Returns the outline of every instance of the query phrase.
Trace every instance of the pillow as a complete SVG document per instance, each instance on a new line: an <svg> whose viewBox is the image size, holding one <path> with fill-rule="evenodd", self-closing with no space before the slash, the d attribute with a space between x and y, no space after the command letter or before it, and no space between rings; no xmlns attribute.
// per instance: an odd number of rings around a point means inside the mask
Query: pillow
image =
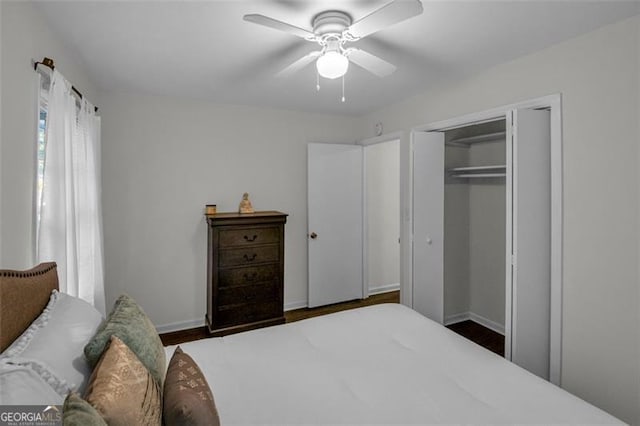
<svg viewBox="0 0 640 426"><path fill-rule="evenodd" d="M61 393L64 397L71 390L83 391L91 373L91 368L83 355L83 347L87 344L103 321L103 317L92 305L81 299L54 290L51 294L50 301L41 314L17 340L12 343L0 356L8 362L21 365L30 365L41 373L47 372L52 376L58 379L58 383L55 387L62 388Z"/></svg>
<svg viewBox="0 0 640 426"><path fill-rule="evenodd" d="M29 367L12 365L4 363L0 365L0 406L11 405L62 405L63 397L50 386L46 382L39 374Z"/></svg>
<svg viewBox="0 0 640 426"><path fill-rule="evenodd" d="M177 347L169 363L164 388L164 397L163 418L166 426L177 425L194 426L201 425L220 426L220 421L211 390L203 374L193 359Z"/></svg>
<svg viewBox="0 0 640 426"><path fill-rule="evenodd" d="M64 402L62 411L63 425L66 426L107 426L107 424L101 416L91 404L84 400L75 392L70 392Z"/></svg>
<svg viewBox="0 0 640 426"><path fill-rule="evenodd" d="M160 387L147 369L123 341L114 335L92 373L85 398L100 414L109 426L127 425L161 425L162 403Z"/></svg>
<svg viewBox="0 0 640 426"><path fill-rule="evenodd" d="M136 355L147 368L161 387L166 369L166 361L164 349L159 336L154 326L146 315L133 299L126 295L121 295L115 303L114 307L107 319L100 327L97 333L85 347L84 353L91 366L95 366L109 341L112 335L118 336Z"/></svg>

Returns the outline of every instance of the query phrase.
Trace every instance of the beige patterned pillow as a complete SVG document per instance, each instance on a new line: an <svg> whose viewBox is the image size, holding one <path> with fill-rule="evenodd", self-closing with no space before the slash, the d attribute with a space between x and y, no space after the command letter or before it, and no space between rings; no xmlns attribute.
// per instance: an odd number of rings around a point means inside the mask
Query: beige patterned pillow
<svg viewBox="0 0 640 426"><path fill-rule="evenodd" d="M178 347L170 360L164 387L164 406L163 411L165 426L181 425L196 426L220 426L220 421L211 390L201 370L192 358Z"/></svg>
<svg viewBox="0 0 640 426"><path fill-rule="evenodd" d="M85 398L100 414L110 426L127 425L161 425L162 402L161 393L159 386L147 369L130 349L116 336L112 336L109 345L98 362L91 376Z"/></svg>

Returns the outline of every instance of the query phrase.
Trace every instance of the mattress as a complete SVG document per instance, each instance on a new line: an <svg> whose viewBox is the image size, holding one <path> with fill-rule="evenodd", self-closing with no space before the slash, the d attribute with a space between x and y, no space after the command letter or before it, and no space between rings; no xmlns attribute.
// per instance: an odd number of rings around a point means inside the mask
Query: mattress
<svg viewBox="0 0 640 426"><path fill-rule="evenodd" d="M224 337L208 339L182 344L182 349L193 357L203 371L212 389L222 424L400 424L469 423L500 424L519 423L568 424L621 424L616 418L462 337L401 304L387 304L372 306ZM167 347L167 358L171 356L175 347Z"/></svg>

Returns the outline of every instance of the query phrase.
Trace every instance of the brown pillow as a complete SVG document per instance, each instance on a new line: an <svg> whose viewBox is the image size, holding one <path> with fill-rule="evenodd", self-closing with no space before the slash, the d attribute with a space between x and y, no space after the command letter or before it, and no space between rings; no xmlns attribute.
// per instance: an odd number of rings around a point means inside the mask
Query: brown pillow
<svg viewBox="0 0 640 426"><path fill-rule="evenodd" d="M136 356L118 337L114 335L96 366L90 378L85 398L100 414L109 426L124 425L161 425L162 398L159 386L147 369Z"/></svg>
<svg viewBox="0 0 640 426"><path fill-rule="evenodd" d="M211 390L201 370L192 358L177 347L169 363L164 386L164 400L163 415L166 426L178 425L191 426L201 425L216 426L221 425Z"/></svg>

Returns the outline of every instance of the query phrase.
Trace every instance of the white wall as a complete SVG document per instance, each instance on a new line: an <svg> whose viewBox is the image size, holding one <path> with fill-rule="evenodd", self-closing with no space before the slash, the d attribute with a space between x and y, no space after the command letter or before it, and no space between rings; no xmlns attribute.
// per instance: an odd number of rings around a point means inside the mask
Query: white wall
<svg viewBox="0 0 640 426"><path fill-rule="evenodd" d="M142 305L154 323L163 330L183 328L203 324L205 312L206 226L203 215L205 204L216 203L219 211L237 211L243 192L249 192L255 210L279 210L289 215L285 230L285 306L307 306L307 184L306 155L308 142L336 142L353 143L357 137L354 119L269 109L223 105L185 99L114 94L103 94L101 101L103 140L103 203L105 242L105 269L108 306L122 292L128 293Z"/></svg>
<svg viewBox="0 0 640 426"><path fill-rule="evenodd" d="M366 164L365 181L367 220L367 246L368 284L370 294L391 289L397 289L400 281L400 247L399 243L400 217L399 203L400 199L400 171L399 140L364 146Z"/></svg>
<svg viewBox="0 0 640 426"><path fill-rule="evenodd" d="M374 123L381 121L390 132L558 92L562 93L563 133L564 222L563 249L562 383L563 387L628 422L640 424L640 364L638 246L640 237L638 225L639 206L638 145L639 44L640 17L634 17L494 68L458 84L418 96L368 115L362 119L362 129L373 129Z"/></svg>
<svg viewBox="0 0 640 426"><path fill-rule="evenodd" d="M34 3L0 1L1 17L1 69L0 84L2 88L1 125L0 204L0 250L2 254L1 268L23 269L33 266L33 191L35 184L35 161L37 116L36 101L36 75L32 66L32 60L40 61L45 56L53 58L58 69L95 104L99 105L99 100L82 63L72 49L63 45L51 31Z"/></svg>

